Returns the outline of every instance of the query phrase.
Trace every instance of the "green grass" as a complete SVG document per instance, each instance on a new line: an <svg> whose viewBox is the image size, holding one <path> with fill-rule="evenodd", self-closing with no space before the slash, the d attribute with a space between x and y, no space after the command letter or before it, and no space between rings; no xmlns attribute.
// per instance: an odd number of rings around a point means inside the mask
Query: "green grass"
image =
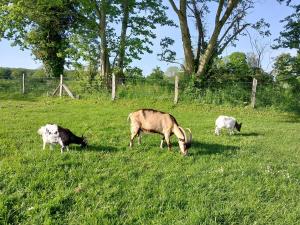
<svg viewBox="0 0 300 225"><path fill-rule="evenodd" d="M121 99L115 102L100 99L88 100L76 100L48 98L37 98L29 101L23 100L5 100L0 102L0 224L300 224L300 150L299 146L300 120L296 115L268 110L253 110L249 108L234 108L219 106L181 103L175 107L169 101L141 100L129 100ZM129 149L129 125L126 121L128 113L143 107L149 107L171 112L182 126L191 128L194 138L193 144L188 157L180 156L176 138L172 138L173 152L159 149L160 137L157 135L144 135L140 147L136 141L133 149ZM56 123L69 128L77 134L84 132L88 138L90 147L84 151L73 145L69 151L61 154L58 145L52 152L48 147L43 152L41 139L36 132L39 127L49 122ZM234 116L243 123L242 133L230 137L225 131L218 137L214 135L214 121L220 113Z"/></svg>

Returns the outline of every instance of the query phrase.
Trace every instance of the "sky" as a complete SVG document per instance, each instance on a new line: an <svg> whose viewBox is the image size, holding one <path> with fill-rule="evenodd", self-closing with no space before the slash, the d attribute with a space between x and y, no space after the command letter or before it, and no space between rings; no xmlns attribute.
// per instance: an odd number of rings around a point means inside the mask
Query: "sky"
<svg viewBox="0 0 300 225"><path fill-rule="evenodd" d="M284 5L280 5L276 0L256 0L256 5L247 18L247 21L255 22L261 18L264 18L266 22L270 23L271 36L263 39L253 33L252 38L257 38L262 45L268 44L269 45L274 43L273 40L279 36L279 32L283 30L283 24L279 21L292 13L292 10L288 7ZM143 55L141 60L135 61L132 65L143 69L144 76L151 73L152 69L158 66L164 71L171 66L176 66L178 65L159 61L157 55L160 51L159 43L161 38L168 36L172 37L176 42L172 48L177 54L177 59L183 59L183 49L181 40L180 29L178 28L164 27L158 27L156 31L157 39L153 41L154 44L152 48L153 52L152 54L147 54ZM40 61L35 61L29 50L25 50L23 51L17 46L12 47L9 41L2 39L0 42L0 67L9 67L34 69L38 68L42 65ZM263 60L263 67L266 71L270 71L272 68L272 63L277 56L282 53L287 52L292 54L296 54L296 51L285 49L274 50L267 46ZM244 36L237 42L235 47L231 46L227 47L223 54L225 56L237 51L248 53L252 51L249 37ZM173 19L174 22L178 24L178 18L170 8L167 13L169 17ZM211 33L213 17L208 17L208 21L206 25L207 31ZM195 33L194 25L190 23L191 31L191 37L195 39L196 35L192 35ZM168 4L167 0L164 1Z"/></svg>

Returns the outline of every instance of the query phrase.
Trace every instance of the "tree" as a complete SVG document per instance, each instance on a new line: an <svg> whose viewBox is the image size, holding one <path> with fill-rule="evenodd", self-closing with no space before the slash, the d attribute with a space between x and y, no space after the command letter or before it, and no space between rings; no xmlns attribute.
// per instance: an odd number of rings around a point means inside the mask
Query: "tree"
<svg viewBox="0 0 300 225"><path fill-rule="evenodd" d="M261 34L268 35L269 31L261 31L269 25L262 20L255 23L246 22L245 19L250 9L254 8L254 1L250 0L245 1L233 0L222 0L218 1L204 0L180 0L178 7L173 0L169 0L170 3L173 9L176 13L179 19L184 53L184 63L183 67L188 74L196 73L198 78L203 78L208 68L208 65L212 63L214 57L221 54L230 43L233 44L237 39L239 35L243 35L246 28L251 27L260 31ZM215 12L214 28L212 29L212 34L209 38L204 28L206 14L211 12L210 7L212 3L217 3L217 9ZM188 22L189 12L194 19L198 33L196 51L193 50L190 34L189 24ZM175 58L173 53L167 52L170 58L174 59ZM169 39L168 43L163 43L165 48L172 42Z"/></svg>
<svg viewBox="0 0 300 225"><path fill-rule="evenodd" d="M0 9L0 38L5 38L11 40L13 45L19 45L23 49L30 49L35 58L42 61L47 75L50 76L58 76L63 73L64 67L66 61L68 45L68 40L69 32L73 25L76 17L76 6L73 0L62 0L50 1L42 0L37 2L33 1L5 0Z"/></svg>
<svg viewBox="0 0 300 225"><path fill-rule="evenodd" d="M159 80L163 80L164 78L164 73L161 69L161 68L157 66L157 67L153 69L149 76L147 77L148 79Z"/></svg>
<svg viewBox="0 0 300 225"><path fill-rule="evenodd" d="M11 76L14 78L21 78L23 74L30 75L31 75L31 71L29 70L24 69L20 68L11 68Z"/></svg>
<svg viewBox="0 0 300 225"><path fill-rule="evenodd" d="M252 50L252 52L254 55L256 59L255 65L252 66L260 69L262 69L262 63L266 50L267 46L271 46L270 45L257 38L254 38L254 40L249 32L248 31L248 35L249 37Z"/></svg>
<svg viewBox="0 0 300 225"><path fill-rule="evenodd" d="M33 78L41 78L45 77L45 73L43 68L38 68L40 69L36 69L34 73L32 75Z"/></svg>
<svg viewBox="0 0 300 225"><path fill-rule="evenodd" d="M285 81L286 82L293 83L297 77L300 77L300 57L299 53L298 55L294 57L292 56L288 53L284 53L284 54L279 55L276 59L274 63L274 68L276 79L277 82L281 82Z"/></svg>
<svg viewBox="0 0 300 225"><path fill-rule="evenodd" d="M175 66L170 66L170 68L169 66L165 72L165 74L168 78L169 77L175 76L177 73L181 72L180 68L179 68Z"/></svg>
<svg viewBox="0 0 300 225"><path fill-rule="evenodd" d="M0 78L7 79L11 79L11 70L8 68L0 68Z"/></svg>
<svg viewBox="0 0 300 225"><path fill-rule="evenodd" d="M233 53L226 57L222 58L215 58L210 70L208 72L209 76L208 77L209 80L215 80L221 83L225 81L243 81L247 82L252 80L250 69L247 63L247 58L245 53L241 52L233 52Z"/></svg>
<svg viewBox="0 0 300 225"><path fill-rule="evenodd" d="M152 40L156 37L154 31L158 25L173 25L172 21L168 19L165 12L166 7L162 5L162 0L143 0L139 1L129 0L116 0L112 1L102 0L83 0L80 5L79 10L84 22L74 37L73 49L77 49L77 59L83 56L87 58L89 49L95 49L92 55L96 54L100 55L99 59L100 73L108 82L108 77L111 71L115 71L119 76L123 76L123 71L134 59L140 59L140 56L146 52L151 53ZM120 29L120 35L118 32Z"/></svg>
<svg viewBox="0 0 300 225"><path fill-rule="evenodd" d="M276 79L275 80L282 93L287 99L285 103L286 104L295 109L299 112L299 108L300 96L299 94L300 90L300 55L294 56L289 55L291 54L280 54L276 59L274 65L274 74Z"/></svg>
<svg viewBox="0 0 300 225"><path fill-rule="evenodd" d="M228 56L228 58L227 67L229 72L234 75L240 77L247 77L247 76L249 73L249 67L247 63L247 58L244 52L235 52Z"/></svg>
<svg viewBox="0 0 300 225"><path fill-rule="evenodd" d="M274 40L278 43L273 46L274 49L282 48L286 48L295 49L300 53L300 4L296 5L290 5L291 1L291 0L286 1L288 5L296 11L279 22L283 23L287 23L284 26L284 31L280 31L280 35L281 36ZM280 0L278 1L282 2L285 0Z"/></svg>
<svg viewBox="0 0 300 225"><path fill-rule="evenodd" d="M140 68L136 67L130 67L130 66L126 68L124 72L125 77L131 79L139 79L144 78L143 75L142 71L143 72Z"/></svg>
<svg viewBox="0 0 300 225"><path fill-rule="evenodd" d="M193 73L194 63L194 54L193 54L191 38L190 32L188 24L187 13L187 4L188 4L186 0L180 0L179 7L180 8L178 8L173 0L169 0L170 3L173 9L177 15L179 19L182 40L184 55L185 59L185 63L184 68L189 74Z"/></svg>
<svg viewBox="0 0 300 225"><path fill-rule="evenodd" d="M254 77L261 83L264 82L272 82L272 77L262 69L257 66L257 60L256 55L252 54L246 54L242 52L234 52L228 56L221 58L215 58L210 68L207 72L207 81L211 82L215 82L222 83L228 81L236 81L241 82L250 83Z"/></svg>

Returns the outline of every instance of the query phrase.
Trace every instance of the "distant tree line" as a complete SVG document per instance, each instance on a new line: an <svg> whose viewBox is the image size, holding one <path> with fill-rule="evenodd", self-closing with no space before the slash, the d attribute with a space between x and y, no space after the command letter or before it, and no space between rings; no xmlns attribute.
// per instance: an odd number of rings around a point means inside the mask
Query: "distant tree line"
<svg viewBox="0 0 300 225"><path fill-rule="evenodd" d="M267 82L267 83L279 81L284 81L293 84L296 80L300 80L300 55L293 56L288 53L284 53L278 56L274 61L273 70L266 72L258 66L257 59L254 55L241 52L234 52L228 56L215 58L210 68L207 73L207 80L210 82L219 82L221 83L225 81L240 82L251 82L254 77L261 83ZM142 70L136 67L132 68L128 67L124 72L124 80L143 78L157 82L161 80L167 79L175 75L180 75L182 79L186 79L185 71L177 67L170 67L170 71L163 72L160 67L155 67L150 74L147 75L143 74ZM35 69L11 68L0 67L0 79L15 79L19 78L24 74L29 78L43 78L47 77L44 68ZM67 70L66 72L68 77L81 78L82 73L89 73L88 70L81 71L73 70Z"/></svg>
<svg viewBox="0 0 300 225"><path fill-rule="evenodd" d="M24 73L27 79L43 78L47 78L44 68L34 69L16 68L0 67L0 79L21 79ZM74 70L66 70L64 74L68 76L66 77L75 77L75 73L76 74Z"/></svg>
<svg viewBox="0 0 300 225"><path fill-rule="evenodd" d="M12 68L0 67L0 79L10 79L21 78L23 74L31 76L35 73L35 70L20 68Z"/></svg>

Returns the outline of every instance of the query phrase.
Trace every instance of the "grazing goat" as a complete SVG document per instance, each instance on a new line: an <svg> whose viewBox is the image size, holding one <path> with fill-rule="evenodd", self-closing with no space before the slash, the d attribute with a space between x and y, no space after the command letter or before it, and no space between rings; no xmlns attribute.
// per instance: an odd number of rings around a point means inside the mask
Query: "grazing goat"
<svg viewBox="0 0 300 225"><path fill-rule="evenodd" d="M59 126L55 124L45 124L47 125L41 127L38 131L38 134L42 136L43 142L43 151L45 148L47 143L51 144L50 145L50 149L53 149L53 144L59 144L61 147L61 154L65 148L69 151L68 145L73 144L79 144L82 148L87 146L87 142L85 138L83 136L79 137L75 135L68 129Z"/></svg>
<svg viewBox="0 0 300 225"><path fill-rule="evenodd" d="M169 150L171 150L170 135L175 134L178 139L180 150L183 155L187 155L189 147L191 147L192 135L191 130L187 129L190 134L188 138L183 128L179 126L175 118L170 114L151 109L143 109L136 111L129 114L128 118L131 122L131 130L130 147L132 147L134 138L138 135L138 143L141 144L141 132L153 133L157 133L163 135L163 137L161 141L160 148L163 148L164 141L166 141Z"/></svg>
<svg viewBox="0 0 300 225"><path fill-rule="evenodd" d="M215 134L219 136L222 128L227 128L229 131L230 135L234 134L234 128L236 128L236 130L240 132L241 130L242 123L239 124L234 117L222 116L220 116L216 119L215 124L216 128L215 129Z"/></svg>

